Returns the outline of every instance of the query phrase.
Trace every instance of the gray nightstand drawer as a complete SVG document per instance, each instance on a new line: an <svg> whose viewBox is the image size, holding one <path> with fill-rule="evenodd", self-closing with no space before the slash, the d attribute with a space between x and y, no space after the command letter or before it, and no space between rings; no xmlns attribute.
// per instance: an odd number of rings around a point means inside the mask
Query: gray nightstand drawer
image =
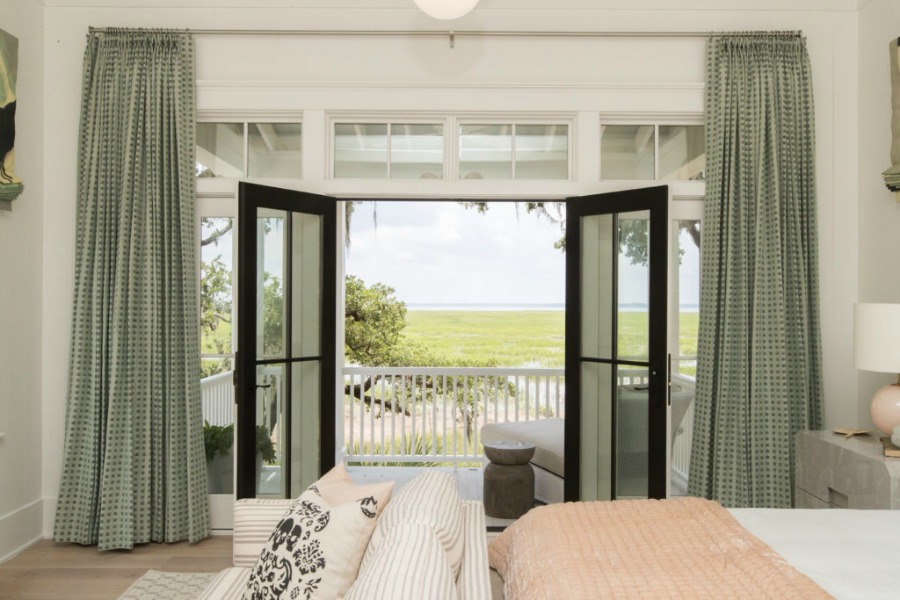
<svg viewBox="0 0 900 600"><path fill-rule="evenodd" d="M802 431L796 435L795 508L806 508L900 509L900 459L886 458L882 455L882 446L878 439L870 435L858 436L846 439L841 435L826 431Z"/></svg>

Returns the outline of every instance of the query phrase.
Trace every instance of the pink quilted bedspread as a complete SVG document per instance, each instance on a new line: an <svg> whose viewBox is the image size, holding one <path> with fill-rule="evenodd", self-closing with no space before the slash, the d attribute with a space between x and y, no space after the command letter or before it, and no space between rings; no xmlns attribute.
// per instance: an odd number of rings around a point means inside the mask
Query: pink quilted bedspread
<svg viewBox="0 0 900 600"><path fill-rule="evenodd" d="M697 498L663 500L624 500L612 502L582 502L549 505L533 509L492 541L489 547L490 564L504 577L504 590L508 600L625 598L736 598L759 599L828 598L832 597L743 527L718 503Z"/></svg>

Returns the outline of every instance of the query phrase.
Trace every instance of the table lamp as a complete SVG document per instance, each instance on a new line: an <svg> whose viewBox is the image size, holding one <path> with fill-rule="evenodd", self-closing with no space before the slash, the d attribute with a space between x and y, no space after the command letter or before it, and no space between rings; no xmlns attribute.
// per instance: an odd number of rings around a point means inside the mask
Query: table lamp
<svg viewBox="0 0 900 600"><path fill-rule="evenodd" d="M898 374L898 382L881 388L875 394L871 403L871 415L873 423L885 434L890 436L895 426L900 425L900 304L872 303L858 303L855 307L855 364L857 369Z"/></svg>

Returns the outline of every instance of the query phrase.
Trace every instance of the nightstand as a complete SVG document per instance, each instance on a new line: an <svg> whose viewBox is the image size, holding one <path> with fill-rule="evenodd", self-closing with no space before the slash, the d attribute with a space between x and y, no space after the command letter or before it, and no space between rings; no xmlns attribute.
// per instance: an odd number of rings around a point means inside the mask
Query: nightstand
<svg viewBox="0 0 900 600"><path fill-rule="evenodd" d="M794 507L801 508L900 509L900 458L887 458L883 456L881 442L871 434L848 438L828 431L801 431L795 437L796 461Z"/></svg>

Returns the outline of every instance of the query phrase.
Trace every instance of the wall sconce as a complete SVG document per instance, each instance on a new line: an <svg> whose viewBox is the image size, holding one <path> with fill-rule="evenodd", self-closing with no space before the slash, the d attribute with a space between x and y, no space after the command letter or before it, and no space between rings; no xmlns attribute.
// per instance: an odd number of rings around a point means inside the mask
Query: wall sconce
<svg viewBox="0 0 900 600"><path fill-rule="evenodd" d="M443 20L450 20L459 18L470 12L477 4L480 0L414 0L419 9L432 18Z"/></svg>

